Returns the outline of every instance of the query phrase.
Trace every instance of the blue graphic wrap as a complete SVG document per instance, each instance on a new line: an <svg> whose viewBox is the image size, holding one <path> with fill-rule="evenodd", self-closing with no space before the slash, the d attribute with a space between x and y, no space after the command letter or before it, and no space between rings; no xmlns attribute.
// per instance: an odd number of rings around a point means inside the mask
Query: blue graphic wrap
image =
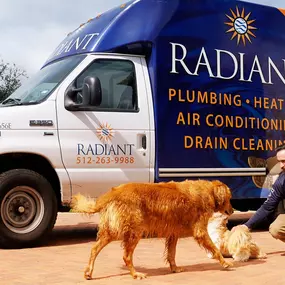
<svg viewBox="0 0 285 285"><path fill-rule="evenodd" d="M253 157L265 161L276 154L272 151L279 143L284 142L285 121L284 108L285 80L285 65L283 47L285 43L285 13L278 9L234 0L138 0L128 2L96 17L67 36L55 50L45 64L76 54L96 52L113 52L124 46L126 52L132 52L130 47L135 44L151 44L151 54L147 61L153 94L156 135L156 181L169 179L159 177L159 168L173 168L226 169L255 167L254 163L250 164L249 159ZM233 198L246 198L267 197L269 188L258 184L253 176L242 176L222 177L216 176L208 179L217 178L227 183L233 192ZM196 97L192 100L192 91ZM261 167L257 162L256 167Z"/></svg>

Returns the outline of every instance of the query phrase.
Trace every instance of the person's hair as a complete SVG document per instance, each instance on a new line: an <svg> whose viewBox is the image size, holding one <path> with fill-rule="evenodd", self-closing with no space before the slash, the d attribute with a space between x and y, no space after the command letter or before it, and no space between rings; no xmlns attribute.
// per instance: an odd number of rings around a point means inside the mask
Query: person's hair
<svg viewBox="0 0 285 285"><path fill-rule="evenodd" d="M281 144L283 145L278 145L280 146L276 147L275 151L276 153L282 150L285 150L285 144Z"/></svg>

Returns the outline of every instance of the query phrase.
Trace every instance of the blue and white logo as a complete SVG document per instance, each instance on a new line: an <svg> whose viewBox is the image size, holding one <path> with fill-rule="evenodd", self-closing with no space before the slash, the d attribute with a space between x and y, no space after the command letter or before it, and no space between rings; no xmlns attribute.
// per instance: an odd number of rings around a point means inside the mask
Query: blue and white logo
<svg viewBox="0 0 285 285"><path fill-rule="evenodd" d="M251 43L252 43L252 41L251 37L256 37L253 31L257 29L257 28L251 25L251 24L255 22L255 20L251 20L250 18L251 12L249 12L246 16L244 7L241 12L237 6L236 8L236 12L235 12L231 9L230 8L231 14L232 15L226 15L226 17L231 21L229 22L225 22L226 25L231 27L225 32L229 33L233 33L232 34L231 40L237 38L237 44L240 44L242 41L245 47L247 41Z"/></svg>

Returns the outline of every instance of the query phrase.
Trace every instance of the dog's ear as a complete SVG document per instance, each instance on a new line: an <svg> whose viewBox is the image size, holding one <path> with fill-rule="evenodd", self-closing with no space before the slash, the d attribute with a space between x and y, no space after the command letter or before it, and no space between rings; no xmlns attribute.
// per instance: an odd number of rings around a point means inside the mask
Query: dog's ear
<svg viewBox="0 0 285 285"><path fill-rule="evenodd" d="M215 186L214 188L214 192L215 206L216 209L214 210L219 210L221 208L225 201L224 196L225 193L224 188L223 186Z"/></svg>
<svg viewBox="0 0 285 285"><path fill-rule="evenodd" d="M215 210L217 211L221 210L223 211L228 205L226 204L230 203L231 195L229 188L223 183L219 181L213 181L214 187L213 192L215 203Z"/></svg>

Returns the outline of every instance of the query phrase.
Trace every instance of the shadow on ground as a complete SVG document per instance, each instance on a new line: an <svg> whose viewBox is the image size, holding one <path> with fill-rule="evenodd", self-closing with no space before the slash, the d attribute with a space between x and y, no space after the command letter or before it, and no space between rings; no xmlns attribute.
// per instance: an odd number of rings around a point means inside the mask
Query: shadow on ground
<svg viewBox="0 0 285 285"><path fill-rule="evenodd" d="M186 266L180 266L183 270L183 272L193 272L214 271L233 271L237 268L246 266L250 266L262 264L266 261L264 260L251 260L247 262L234 262L234 266L227 269L224 269L218 262L217 260L217 263L204 263L194 264ZM149 276L157 276L162 275L171 274L170 269L166 266L167 267L159 268L155 268L149 269L151 268L136 267L136 270L140 272L145 273ZM232 262L232 259L229 260Z"/></svg>
<svg viewBox="0 0 285 285"><path fill-rule="evenodd" d="M136 271L139 272L146 274L147 277L151 277L160 276L171 274L183 274L183 272L192 272L215 271L223 271L228 272L233 271L237 268L246 266L250 266L262 264L266 261L264 260L251 260L247 262L234 262L234 264L232 268L226 269L222 268L220 264L218 262L216 263L204 263L194 264L186 266L182 266L183 271L180 273L171 273L170 269L167 266L159 268L147 268L143 267L135 266ZM103 276L93 277L92 280L96 280L107 279L111 277L116 277L120 276L129 275L129 272L126 266L122 266L121 270L122 269L126 270L126 273L115 274L113 275Z"/></svg>

